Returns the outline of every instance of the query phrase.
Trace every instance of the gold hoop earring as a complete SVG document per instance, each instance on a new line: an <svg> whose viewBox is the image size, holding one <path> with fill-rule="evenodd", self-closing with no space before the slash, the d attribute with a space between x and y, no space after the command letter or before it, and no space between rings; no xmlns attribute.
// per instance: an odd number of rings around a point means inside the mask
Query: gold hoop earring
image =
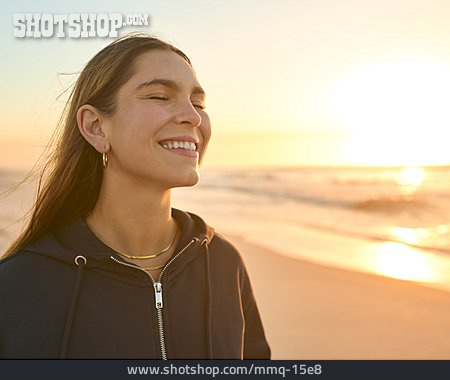
<svg viewBox="0 0 450 380"><path fill-rule="evenodd" d="M107 152L103 152L102 156L103 164L103 168L106 169L108 165L108 157Z"/></svg>

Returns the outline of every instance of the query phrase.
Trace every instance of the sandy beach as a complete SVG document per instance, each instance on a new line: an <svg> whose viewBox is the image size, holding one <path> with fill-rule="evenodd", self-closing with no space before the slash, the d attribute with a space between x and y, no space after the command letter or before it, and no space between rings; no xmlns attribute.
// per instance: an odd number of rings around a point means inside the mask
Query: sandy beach
<svg viewBox="0 0 450 380"><path fill-rule="evenodd" d="M268 339L272 347L273 359L450 359L450 294L446 291L434 289L411 282L313 264L307 261L291 258L249 242L236 235L225 234L241 252L250 274Z"/></svg>

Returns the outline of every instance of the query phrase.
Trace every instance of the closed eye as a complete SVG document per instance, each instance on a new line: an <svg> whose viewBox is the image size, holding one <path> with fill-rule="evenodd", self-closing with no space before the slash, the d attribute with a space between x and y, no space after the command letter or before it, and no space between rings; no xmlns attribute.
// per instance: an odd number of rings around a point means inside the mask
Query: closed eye
<svg viewBox="0 0 450 380"><path fill-rule="evenodd" d="M169 100L169 97L162 95L152 95L147 97L148 99L165 101ZM196 103L192 103L192 104L195 108L204 109L205 109L206 106L203 103L199 102L194 102Z"/></svg>
<svg viewBox="0 0 450 380"><path fill-rule="evenodd" d="M149 99L164 100L168 100L168 97L162 96L150 96Z"/></svg>
<svg viewBox="0 0 450 380"><path fill-rule="evenodd" d="M193 106L200 109L205 109L206 106L204 104L198 103L193 103Z"/></svg>

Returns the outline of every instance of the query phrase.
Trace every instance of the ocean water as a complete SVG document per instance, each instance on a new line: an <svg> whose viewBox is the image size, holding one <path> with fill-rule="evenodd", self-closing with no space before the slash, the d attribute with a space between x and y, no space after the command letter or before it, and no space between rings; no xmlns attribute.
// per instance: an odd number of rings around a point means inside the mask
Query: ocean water
<svg viewBox="0 0 450 380"><path fill-rule="evenodd" d="M219 231L242 236L249 240L290 256L349 269L370 272L407 280L415 281L450 290L450 167L400 168L271 168L207 169L202 172L199 184L192 188L174 189L174 206L199 214ZM12 222L26 212L33 202L33 186L25 186L0 200L0 252L18 234L21 224ZM0 192L5 190L13 182L21 179L24 173L0 170Z"/></svg>
<svg viewBox="0 0 450 380"><path fill-rule="evenodd" d="M212 172L202 178L198 188L215 192L217 197L226 203L246 209L253 209L257 216L259 207L266 212L271 208L269 215L282 221L288 221L311 228L332 233L378 241L391 241L450 255L450 167L431 167L427 168L311 168L224 170Z"/></svg>
<svg viewBox="0 0 450 380"><path fill-rule="evenodd" d="M417 282L450 291L450 167L404 168L304 168L253 168L247 169L213 170L203 173L200 183L193 189L177 189L174 196L175 204L192 210L203 216L219 230L238 235L249 241L289 256L327 265Z"/></svg>

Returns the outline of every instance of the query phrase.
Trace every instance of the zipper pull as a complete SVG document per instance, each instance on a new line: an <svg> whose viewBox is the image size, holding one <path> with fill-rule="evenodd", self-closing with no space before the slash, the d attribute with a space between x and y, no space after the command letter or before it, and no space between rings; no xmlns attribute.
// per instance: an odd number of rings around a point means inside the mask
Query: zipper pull
<svg viewBox="0 0 450 380"><path fill-rule="evenodd" d="M162 284L159 282L155 282L153 286L154 286L155 294L155 303L156 309L162 309L163 307L162 288Z"/></svg>

